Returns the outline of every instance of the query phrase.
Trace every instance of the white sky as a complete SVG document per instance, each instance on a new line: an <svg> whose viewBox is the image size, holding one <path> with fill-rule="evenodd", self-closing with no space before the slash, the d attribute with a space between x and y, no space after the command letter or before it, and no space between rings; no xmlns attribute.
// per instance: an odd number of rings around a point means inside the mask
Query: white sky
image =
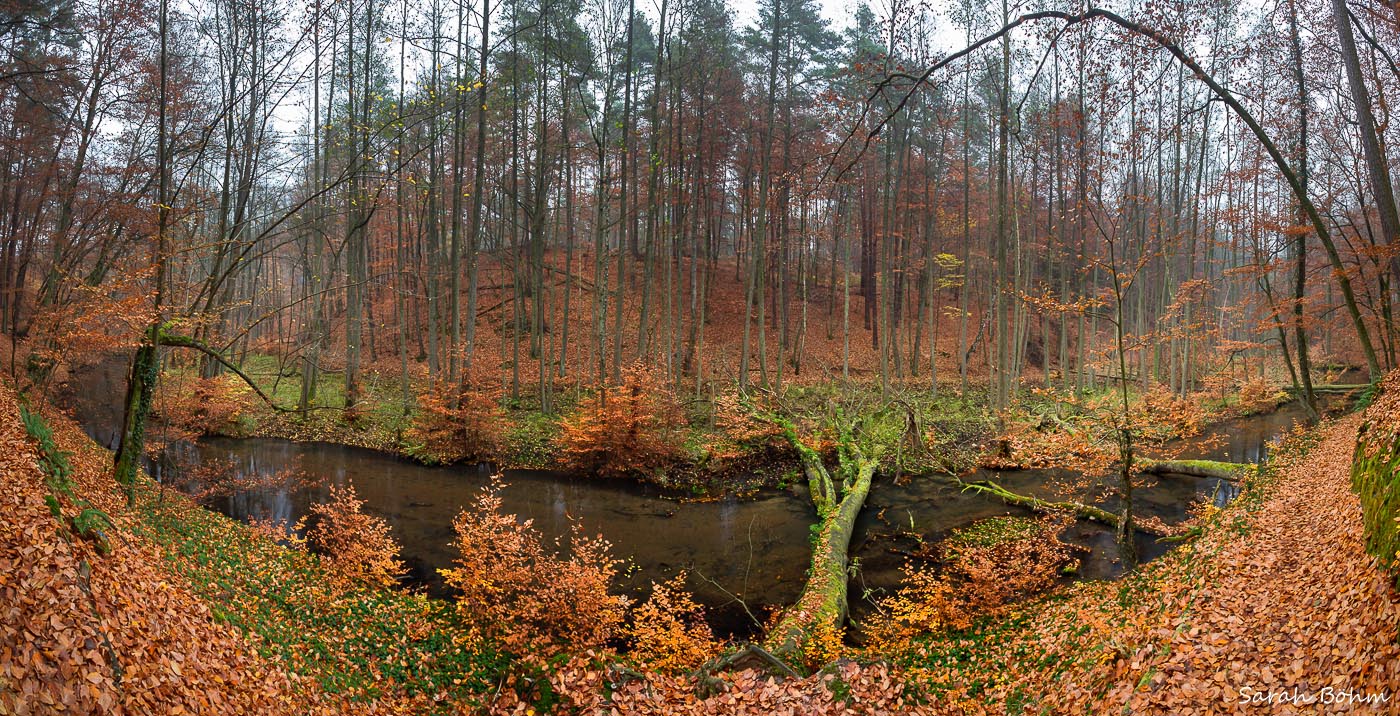
<svg viewBox="0 0 1400 716"><path fill-rule="evenodd" d="M956 0L926 0L925 4L929 11L934 49L946 51L958 50L965 46L963 34L952 25L947 16L947 9L961 3ZM816 0L822 15L828 22L832 31L841 33L853 26L856 9L860 0ZM736 29L741 29L756 24L758 0L725 0L726 5L733 11ZM882 19L887 10L889 0L866 0L877 20ZM655 1L641 0L638 7L646 3L648 16L655 17L657 10ZM911 3L906 6L906 11L918 12L918 3Z"/></svg>

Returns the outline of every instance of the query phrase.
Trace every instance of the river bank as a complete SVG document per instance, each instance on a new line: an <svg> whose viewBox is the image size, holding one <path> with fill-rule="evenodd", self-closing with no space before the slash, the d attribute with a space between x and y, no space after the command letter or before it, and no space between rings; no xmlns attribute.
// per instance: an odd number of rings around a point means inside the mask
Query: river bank
<svg viewBox="0 0 1400 716"><path fill-rule="evenodd" d="M1030 705L1075 711L1132 708L1135 713L1169 713L1177 705L1213 703L1229 708L1242 686L1315 689L1339 676L1352 688L1373 691L1397 688L1392 635L1400 618L1384 577L1362 551L1354 496L1345 487L1355 420L1351 418L1298 442L1269 469L1245 480L1242 498L1208 514L1200 537L1165 558L1147 563L1122 582L1088 581L974 626L970 631L930 635L914 653L880 655L900 666L900 683L918 690L930 713L1000 713ZM136 644L131 621L107 610L133 602L116 591L153 569L143 583L171 582L194 602L178 602L183 613L231 631L274 670L258 686L273 697L259 709L282 714L281 688L300 694L290 712L355 712L395 702L397 709L422 710L434 699L469 703L492 685L500 665L453 646L451 621L432 616L435 601L401 589L325 594L323 585L334 583L311 555L286 550L242 522L190 506L178 495L161 496L154 483L143 483L141 509L127 512L118 502L107 469L111 458L60 417L55 419L60 447L74 452L81 493L110 511L123 534L114 543L118 562L91 553L102 621L117 644ZM241 703L250 697L251 662L237 662L237 681L211 681L238 642L177 631L166 634L164 653L196 654L195 637L215 649L192 679L188 662L179 679L169 658L149 663L148 670L171 685L190 684L189 694L129 680L123 690L111 690L111 673L98 679L97 698L170 700L210 693ZM379 469L372 453L336 446L325 448L349 453L345 477L356 480ZM536 484L519 499L535 493L553 510L569 511L571 495ZM7 468L7 495L28 495L39 477ZM1280 644L1309 644L1301 659L1279 661L1295 651L1255 648L1261 638ZM1212 683L1211 665L1232 662L1238 683ZM58 634L47 617L35 634ZM163 601L146 597L140 603L144 613ZM39 533L7 530L7 540ZM0 512L8 520L15 515L6 502ZM1338 619L1357 628L1337 631ZM226 441L238 448L256 441ZM887 501L876 510L890 517ZM81 621L78 611L61 619Z"/></svg>
<svg viewBox="0 0 1400 716"><path fill-rule="evenodd" d="M763 462L771 471L738 472L715 492L658 485L655 481L605 479L540 469L505 469L505 511L533 521L548 540L565 538L575 524L603 535L631 565L617 586L634 599L646 598L652 582L663 582L684 569L698 601L706 607L712 626L723 635L743 637L757 633L767 615L796 598L804 577L813 517L804 480L794 479L795 462L776 450ZM410 572L408 583L439 597L450 596L437 572L451 565L451 518L474 498L493 471L482 465L428 466L403 454L297 436L305 438L212 436L176 448L183 470L218 464L234 480L253 484L281 472L299 471L317 479L313 488L271 487L234 492L209 504L223 514L243 520L297 521L315 503L326 500L329 486L353 483L374 514L387 520L402 543ZM932 553L950 533L993 517L1031 515L1027 510L963 489L957 481L933 474L895 476L887 473L877 481L856 527L851 552L856 569L849 584L854 619L867 616L877 600L898 588L911 555ZM1265 455L1270 441L1290 427L1299 416L1287 409L1232 421L1180 448L1190 457L1257 461ZM1170 526L1185 522L1193 504L1209 500L1224 505L1236 494L1237 487L1221 480L1170 476L1145 476L1136 500L1140 514ZM1113 498L1106 478L1062 470L983 470L963 473L966 481L993 480L1012 490L1049 499L1078 498L1087 479L1097 485L1094 494L1111 508ZM113 400L121 373L110 368L85 374L73 408L90 436L111 446L115 439ZM1075 579L1114 579L1122 574L1111 528L1087 520L1072 523L1060 538L1081 549ZM1168 546L1142 532L1137 537L1139 552L1149 560L1167 553Z"/></svg>

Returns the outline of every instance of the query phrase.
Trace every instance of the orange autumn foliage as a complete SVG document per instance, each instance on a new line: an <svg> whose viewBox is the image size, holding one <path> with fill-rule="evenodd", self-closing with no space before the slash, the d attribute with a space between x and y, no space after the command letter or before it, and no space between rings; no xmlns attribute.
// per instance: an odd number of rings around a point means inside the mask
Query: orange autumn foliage
<svg viewBox="0 0 1400 716"><path fill-rule="evenodd" d="M1117 393L1086 397L1056 398L1069 412L1063 419L1047 415L1032 414L1027 419L1013 422L996 441L996 448L982 458L983 466L1004 469L1064 468L1086 473L1103 472L1120 459L1118 439L1120 426L1124 423L1121 400ZM1160 385L1131 398L1125 424L1133 431L1134 444L1139 447L1150 446L1158 448L1171 441L1200 435L1210 417L1200 401L1181 397ZM1050 391L1036 390L1043 396L1053 395Z"/></svg>
<svg viewBox="0 0 1400 716"><path fill-rule="evenodd" d="M352 580L386 587L394 584L407 570L399 559L400 545L394 538L387 522L363 511L364 501L358 498L351 484L343 488L336 486L330 487L330 501L311 505L309 513L317 519L305 535L307 543L324 554L338 571Z"/></svg>
<svg viewBox="0 0 1400 716"><path fill-rule="evenodd" d="M1286 399L1286 395L1273 384L1261 378L1255 378L1244 382L1239 386L1236 407L1237 412L1244 415L1271 410L1278 406Z"/></svg>
<svg viewBox="0 0 1400 716"><path fill-rule="evenodd" d="M1156 385L1139 399L1132 402L1130 410L1130 422L1137 434L1135 440L1148 442L1157 445L1173 440L1200 435L1210 418L1200 400L1180 397L1164 386Z"/></svg>
<svg viewBox="0 0 1400 716"><path fill-rule="evenodd" d="M447 463L490 460L498 454L502 448L505 413L500 404L500 390L478 385L464 388L457 393L455 401L451 400L451 389L438 385L417 397L417 411L412 425L406 434L408 441L418 446L418 454L432 462Z"/></svg>
<svg viewBox="0 0 1400 716"><path fill-rule="evenodd" d="M600 537L585 537L576 524L567 546L568 558L547 550L531 520L518 521L515 515L503 513L500 492L505 485L497 478L480 491L476 503L453 519L458 555L454 568L439 571L449 586L461 591L457 613L476 636L498 642L513 653L541 658L602 646L624 621L628 599L607 593L620 563L610 554L611 544Z"/></svg>
<svg viewBox="0 0 1400 716"><path fill-rule="evenodd" d="M906 564L903 568L904 582L895 594L880 601L880 611L871 619L865 631L872 649L876 653L895 653L906 648L916 637L939 633L947 629L965 629L972 623L965 604L951 582L935 571Z"/></svg>
<svg viewBox="0 0 1400 716"><path fill-rule="evenodd" d="M20 426L12 390L0 388L0 588L0 714L262 714L267 716L366 713L373 707L348 703L291 673L285 665L262 655L258 645L218 618L208 603L167 569L168 556L137 527L137 519L125 507L111 478L111 454L90 441L75 424L53 415L50 421L58 446L72 457L74 493L111 516L114 526L110 552L103 553L97 543L64 531L44 500L49 491L36 464L36 452ZM79 508L64 496L59 507L71 518Z"/></svg>
<svg viewBox="0 0 1400 716"><path fill-rule="evenodd" d="M176 376L160 381L157 386L153 408L153 416L161 421L166 429L163 436L168 443L181 439L190 439L227 430L235 424L246 408L250 391L240 379L231 375L221 375L210 378ZM160 438L161 434L157 432L151 438ZM153 447L162 441L154 440Z"/></svg>
<svg viewBox="0 0 1400 716"><path fill-rule="evenodd" d="M683 416L666 384L640 365L625 371L622 385L601 388L593 399L583 404L563 419L559 442L563 450L562 461L568 469L613 476L659 469L678 457L681 445L679 429Z"/></svg>
<svg viewBox="0 0 1400 716"><path fill-rule="evenodd" d="M704 617L704 610L684 587L686 576L684 571L663 584L653 584L652 596L632 613L633 622L627 631L632 640L632 657L652 669L663 672L678 672L694 670L718 653L721 643L715 638Z"/></svg>
<svg viewBox="0 0 1400 716"><path fill-rule="evenodd" d="M955 536L941 553L942 570L906 564L903 570L906 579L896 594L881 601L879 612L870 625L869 634L877 652L896 652L906 648L914 637L968 628L976 617L993 613L1009 605L1056 587L1061 570L1072 558L1074 547L1060 540L1059 535L1066 525L1063 519L1046 517L1040 520L1029 531L990 543ZM992 518L988 523L1007 518Z"/></svg>
<svg viewBox="0 0 1400 716"><path fill-rule="evenodd" d="M1059 535L1068 523L1063 519L1048 517L1040 520L1033 534L992 545L971 544L949 547L946 559L963 599L973 613L986 613L1054 587L1059 577L1061 568L1071 561L1074 547L1060 540Z"/></svg>

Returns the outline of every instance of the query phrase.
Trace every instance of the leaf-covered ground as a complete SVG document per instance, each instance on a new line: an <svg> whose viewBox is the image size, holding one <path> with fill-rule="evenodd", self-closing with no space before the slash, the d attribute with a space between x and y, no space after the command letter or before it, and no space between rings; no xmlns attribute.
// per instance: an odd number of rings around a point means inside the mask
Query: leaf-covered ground
<svg viewBox="0 0 1400 716"><path fill-rule="evenodd" d="M1247 481L1239 501L1203 516L1204 535L1117 583L1085 583L957 633L926 639L905 654L859 655L807 678L784 681L745 671L708 678L643 673L588 654L550 668L550 673L514 671L458 641L447 605L400 592L338 586L314 555L284 549L255 530L145 488L139 508L126 510L110 478L110 454L92 444L70 421L50 415L58 447L72 453L74 491L57 496L62 520L45 503L56 494L40 469L37 448L21 425L13 393L0 387L0 713L411 713L534 712L695 714L842 713L1017 714L1400 713L1400 603L1388 577L1363 550L1359 502L1348 485L1357 416L1296 439L1268 471ZM113 517L110 554L74 531L83 498ZM515 692L527 672L533 687Z"/></svg>
<svg viewBox="0 0 1400 716"><path fill-rule="evenodd" d="M46 504L47 486L38 469L36 453L20 423L13 393L0 387L0 713L309 713L324 705L314 689L303 687L286 671L256 653L231 627L218 625L205 602L159 567L162 558L155 546L126 534L131 525L118 504L109 479L104 490L93 488L104 482L92 452L74 456L76 490L115 518L117 530L110 555L100 555L96 544L64 529ZM70 516L75 507L66 500L62 511Z"/></svg>
<svg viewBox="0 0 1400 716"><path fill-rule="evenodd" d="M1359 500L1350 489L1349 470L1359 416L1351 416L1299 440L1263 474L1248 483L1240 500L1207 516L1205 535L1119 583L1082 583L1058 599L955 638L929 641L906 660L950 704L961 700L967 711L1022 714L1400 713L1400 604L1387 576L1363 550ZM1303 455L1300 443L1315 443Z"/></svg>
<svg viewBox="0 0 1400 716"><path fill-rule="evenodd" d="M451 610L446 605L402 592L354 588L335 579L313 555L285 549L253 529L194 506L176 495L161 496L149 483L139 490L137 508L128 510L111 478L111 457L62 416L49 415L57 449L69 453L71 489L57 491L39 468L40 454L22 426L13 391L0 386L0 714L288 714L422 713L448 710L447 701L471 704L470 692L486 688L476 677L490 671L433 623ZM83 501L111 517L108 554L72 528ZM45 499L55 499L64 519L56 518Z"/></svg>

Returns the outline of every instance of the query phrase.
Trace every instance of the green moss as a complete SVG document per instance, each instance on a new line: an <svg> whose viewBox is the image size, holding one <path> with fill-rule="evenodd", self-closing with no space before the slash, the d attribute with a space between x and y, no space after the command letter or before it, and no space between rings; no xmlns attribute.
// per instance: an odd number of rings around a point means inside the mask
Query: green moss
<svg viewBox="0 0 1400 716"><path fill-rule="evenodd" d="M92 507L88 501L77 496L71 478L73 470L70 460L71 455L57 446L51 428L40 414L21 401L20 408L21 421L30 438L37 446L39 470L43 473L49 493L43 497L50 512L65 528L78 536L94 540L100 552L106 554L110 549L108 534L114 527L111 518L102 510ZM70 519L63 514L63 499L77 508L78 513Z"/></svg>
<svg viewBox="0 0 1400 716"><path fill-rule="evenodd" d="M1018 516L1000 516L981 520L967 527L953 530L945 543L951 550L966 547L990 547L1033 537L1041 531L1041 526L1035 519Z"/></svg>
<svg viewBox="0 0 1400 716"><path fill-rule="evenodd" d="M1400 586L1400 523L1396 523L1400 515L1400 434L1376 429L1374 425L1368 421L1359 432L1351 470L1352 486L1359 496L1363 510L1366 550L1376 557L1381 565L1392 572Z"/></svg>

